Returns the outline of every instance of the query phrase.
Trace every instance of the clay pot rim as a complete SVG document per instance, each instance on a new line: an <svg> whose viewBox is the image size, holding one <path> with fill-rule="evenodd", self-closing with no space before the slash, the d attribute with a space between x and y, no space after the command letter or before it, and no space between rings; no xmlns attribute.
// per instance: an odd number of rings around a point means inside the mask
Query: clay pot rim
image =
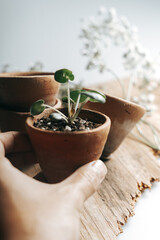
<svg viewBox="0 0 160 240"><path fill-rule="evenodd" d="M1 106L0 105L0 109L1 109L11 112L9 113L14 113L20 115L25 115L23 116L27 115L25 116L30 115L30 112L19 112L21 111L17 112L19 111L14 111ZM57 105L61 104L61 100L58 98L56 98L56 102L54 106L55 108L56 106Z"/></svg>
<svg viewBox="0 0 160 240"><path fill-rule="evenodd" d="M136 107L145 111L143 112L147 112L146 111L145 107L144 107L141 105L128 100L122 98L117 96L113 96L108 94L104 94L106 95L107 98L107 96L113 99L116 99L126 104L130 105L134 107ZM106 100L107 102L107 99Z"/></svg>
<svg viewBox="0 0 160 240"><path fill-rule="evenodd" d="M42 78L50 76L50 77L53 76L54 76L54 72L41 72L35 71L31 72L31 71L29 72L14 72L0 73L0 79L3 78L11 78L9 79L18 78L31 78L40 77Z"/></svg>
<svg viewBox="0 0 160 240"><path fill-rule="evenodd" d="M52 134L61 135L79 135L97 132L98 131L102 129L104 129L109 126L110 127L111 122L110 118L106 115L100 112L87 109L83 109L80 111L84 111L87 112L87 111L95 113L101 115L105 118L105 122L98 127L90 130L80 131L69 132L55 131L47 130L43 130L39 128L34 127L33 125L34 119L33 117L29 117L27 118L25 123L26 127L28 127L35 131L41 132L42 133L46 133L50 135ZM62 109L67 109L65 108L58 108L59 110Z"/></svg>
<svg viewBox="0 0 160 240"><path fill-rule="evenodd" d="M124 99L120 97L111 95L103 92L104 91L100 91L106 96L106 100L107 102L107 97L118 100L123 103L126 104L133 106L131 107L136 107L144 111L145 114L146 111L145 107L144 107L141 105L128 100ZM83 88L87 90L88 89L89 90L93 90L90 88Z"/></svg>

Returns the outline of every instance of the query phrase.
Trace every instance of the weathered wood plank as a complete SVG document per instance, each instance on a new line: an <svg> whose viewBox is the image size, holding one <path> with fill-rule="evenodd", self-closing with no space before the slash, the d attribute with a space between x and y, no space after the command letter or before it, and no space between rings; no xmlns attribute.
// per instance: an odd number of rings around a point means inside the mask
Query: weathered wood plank
<svg viewBox="0 0 160 240"><path fill-rule="evenodd" d="M122 232L121 226L125 224L128 218L134 215L134 206L136 202L146 188L151 188L152 182L156 181L160 181L160 163L154 155L151 149L144 145L134 140L129 135L116 152L111 156L109 160L105 163L108 169L108 173L97 193L88 200L85 205L81 220L81 233L82 239L100 240L101 239L114 240L118 234ZM109 94L114 94L120 97L120 89L115 93L115 89L117 89L117 83L109 83L105 85L100 85L93 88L95 88L103 91ZM158 112L148 119L155 124L160 133L160 109ZM160 100L160 96L157 94L157 101ZM156 90L158 94L160 90Z"/></svg>

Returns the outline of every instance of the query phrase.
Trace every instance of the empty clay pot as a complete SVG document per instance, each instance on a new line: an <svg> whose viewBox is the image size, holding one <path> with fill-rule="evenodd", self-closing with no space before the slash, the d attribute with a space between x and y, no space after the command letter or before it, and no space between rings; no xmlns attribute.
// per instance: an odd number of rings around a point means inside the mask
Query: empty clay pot
<svg viewBox="0 0 160 240"><path fill-rule="evenodd" d="M0 107L0 130L1 132L12 131L26 131L25 124L26 119L30 116L30 112L16 112L11 110L5 109L7 108ZM57 97L56 102L57 103L53 106L56 108L60 108L61 106L61 102Z"/></svg>
<svg viewBox="0 0 160 240"><path fill-rule="evenodd" d="M42 72L16 72L14 73L1 73L0 76L0 104L1 106L15 111L28 112L31 105L31 104L39 99L44 99L45 103L48 104L55 104L56 98L56 96L58 92L59 87L59 83L55 81L54 77L54 73Z"/></svg>
<svg viewBox="0 0 160 240"><path fill-rule="evenodd" d="M84 131L70 132L66 132L42 130L33 126L35 120L31 117L27 118L26 122L26 126L28 134L36 154L38 162L39 162L45 176L49 182L53 183L60 182L71 174L79 167L91 161L99 159L103 150L108 134L110 127L110 119L105 115L94 111L86 110L82 110L79 116L97 123L101 123L102 125L92 130ZM48 112L43 115L46 117L53 111L48 111ZM61 111L66 114L67 113L66 109L62 109Z"/></svg>
<svg viewBox="0 0 160 240"><path fill-rule="evenodd" d="M144 114L145 113L145 109L141 106L136 104L117 97L106 95L106 103L102 104L103 103L96 103L88 102L85 106L84 108L98 111L103 113L107 115L111 120L111 126L108 138L104 148L103 153L101 158L104 159L107 157L117 149L127 135L141 118Z"/></svg>

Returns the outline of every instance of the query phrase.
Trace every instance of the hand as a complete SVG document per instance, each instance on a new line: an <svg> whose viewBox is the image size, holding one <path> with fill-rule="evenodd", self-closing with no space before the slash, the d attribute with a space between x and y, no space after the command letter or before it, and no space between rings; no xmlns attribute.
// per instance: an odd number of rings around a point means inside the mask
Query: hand
<svg viewBox="0 0 160 240"><path fill-rule="evenodd" d="M85 165L80 168L64 181L57 184L51 184L43 183L31 178L20 171L12 165L6 157L7 155L14 165L23 168L26 164L33 164L35 160L31 145L26 135L14 132L0 133L0 214L0 226L3 226L3 231L5 235L3 239L12 240L74 240L79 239L79 214L82 208L84 201L95 192L105 176L107 171L104 163L99 160Z"/></svg>

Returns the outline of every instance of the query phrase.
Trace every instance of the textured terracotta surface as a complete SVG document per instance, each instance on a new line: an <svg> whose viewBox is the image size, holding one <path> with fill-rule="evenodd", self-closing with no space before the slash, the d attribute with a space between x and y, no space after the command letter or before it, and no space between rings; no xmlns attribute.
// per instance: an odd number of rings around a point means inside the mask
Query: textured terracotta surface
<svg viewBox="0 0 160 240"><path fill-rule="evenodd" d="M142 107L138 105L120 98L108 95L106 95L106 104L89 102L85 105L85 109L86 108L98 111L103 113L107 115L111 120L111 128L109 134L103 153L102 158L105 158L115 151L119 146L127 135L144 114L146 110Z"/></svg>
<svg viewBox="0 0 160 240"><path fill-rule="evenodd" d="M16 111L20 111L24 112L29 111L29 109L32 103L39 99L44 99L47 104L55 104L56 98L57 93L59 88L59 83L55 81L54 77L54 73L36 72L18 72L16 73L1 73L0 76L0 105L9 109Z"/></svg>
<svg viewBox="0 0 160 240"><path fill-rule="evenodd" d="M25 124L26 119L30 116L30 112L18 112L6 109L7 108L0 107L0 129L2 132L11 131L26 131ZM57 97L54 107L57 108L61 107L61 102Z"/></svg>
<svg viewBox="0 0 160 240"><path fill-rule="evenodd" d="M86 110L82 110L80 115L82 118L86 118L91 121L103 124L99 127L89 131L69 132L59 132L47 131L43 130L33 127L34 118L29 117L26 121L26 125L28 133L36 154L38 160L45 176L49 182L59 182L68 176L73 172L80 166L91 161L99 159L103 150L108 134L110 127L110 119L106 116L100 113ZM47 113L45 113L46 116L50 114L51 110Z"/></svg>

